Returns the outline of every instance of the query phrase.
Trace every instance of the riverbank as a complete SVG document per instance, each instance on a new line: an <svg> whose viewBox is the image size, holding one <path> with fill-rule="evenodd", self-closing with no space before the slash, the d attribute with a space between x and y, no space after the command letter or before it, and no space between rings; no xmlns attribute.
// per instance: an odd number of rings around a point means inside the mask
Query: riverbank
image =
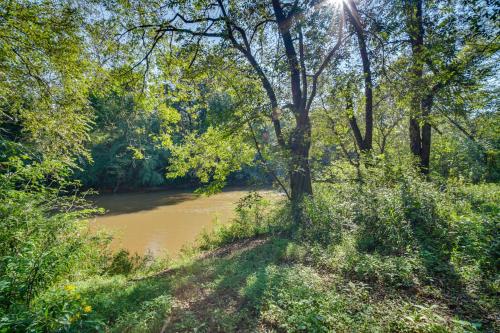
<svg viewBox="0 0 500 333"><path fill-rule="evenodd" d="M396 201L382 202L380 194L389 195L378 189L377 196L368 191L360 196L338 189L334 197L331 192L317 191L315 202L306 209L311 220L306 229L292 223L286 203L265 205L257 199L248 201L233 222L204 236L198 246L175 260L156 261L149 266L142 266L123 274L93 278L74 284L81 298L92 300L92 311L87 317L111 332L350 332L495 332L499 330L498 281L488 253L493 229L484 229L493 221L497 211L498 185L461 187L459 192L434 198L436 216L427 215L422 199L413 196L419 218L430 216L411 232L411 239L401 240L405 220L397 220L391 232L376 233L347 224L347 213L360 214L352 203L369 199L377 202L377 216L396 210ZM387 228L387 218L377 225L378 229ZM419 186L406 195L418 195ZM372 216L364 215L365 221L375 221ZM482 221L471 229L470 221ZM469 223L467 228L461 228L461 223ZM393 194L399 196L397 189Z"/></svg>
<svg viewBox="0 0 500 333"><path fill-rule="evenodd" d="M458 332L462 333L497 332L500 327L500 314L498 300L498 272L496 268L498 199L500 187L496 184L447 186L446 192L426 181L413 180L404 187L368 184L354 192L350 186L317 186L314 200L306 200L304 204L305 224L294 224L287 200L268 202L256 194L248 195L236 208L232 223L221 225L200 237L196 245L177 258L159 257L153 259L122 255L108 257L101 270L93 274L84 271L56 284L45 292L37 296L33 308L38 327L49 327L50 332L65 326L68 331L87 332L346 332L412 332L431 333Z"/></svg>
<svg viewBox="0 0 500 333"><path fill-rule="evenodd" d="M197 258L174 264L168 269L152 275L131 279L120 276L110 278L99 278L76 285L82 296L93 300L94 307L98 320L111 324L111 331L156 332L329 332L402 332L494 332L499 319L494 313L494 303L482 303L463 294L455 294L452 289L424 286L409 288L388 280L406 279L407 270L399 272L395 264L396 258L389 258L389 265L384 265L380 262L363 273L357 272L358 279L344 272L345 264L324 266L313 258L318 248L305 246L289 238L273 237L261 237L239 241L202 255ZM341 252L331 258L344 256L353 249L345 244L336 250Z"/></svg>

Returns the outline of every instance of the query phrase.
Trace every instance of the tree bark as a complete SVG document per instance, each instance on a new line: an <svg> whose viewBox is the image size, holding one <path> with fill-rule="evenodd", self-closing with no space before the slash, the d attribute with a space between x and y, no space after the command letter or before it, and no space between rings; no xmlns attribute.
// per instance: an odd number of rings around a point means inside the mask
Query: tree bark
<svg viewBox="0 0 500 333"><path fill-rule="evenodd" d="M357 120L354 114L352 97L348 96L346 99L346 111L349 115L349 122L351 129L353 132L356 142L356 143L361 151L364 151L365 149L364 139L363 138L361 132L357 123Z"/></svg>
<svg viewBox="0 0 500 333"><path fill-rule="evenodd" d="M409 131L410 149L412 153L418 160L419 166L423 174L428 174L429 170L431 147L431 138L432 132L429 117L431 113L433 101L433 90L427 94L421 95L426 88L423 81L423 67L425 62L424 45L423 6L423 0L412 0L407 9L409 11L407 28L411 43L412 54L413 62L411 71L413 76L413 95L411 101L411 112L409 120Z"/></svg>
<svg viewBox="0 0 500 333"><path fill-rule="evenodd" d="M422 101L422 111L423 121L421 137L420 165L421 170L423 174L428 174L430 165L431 141L432 129L431 125L428 120L431 112L433 101L433 94L428 94Z"/></svg>
<svg viewBox="0 0 500 333"><path fill-rule="evenodd" d="M302 200L305 196L313 194L310 168L309 161L309 154L311 143L311 125L306 101L301 89L302 83L306 86L306 82L301 82L301 65L294 46L292 37L290 33L290 26L291 14L287 18L284 13L279 0L273 0L272 3L274 12L284 46L289 69L292 98L292 110L294 114L296 123L290 138L290 184L292 204L296 220L300 220L299 207ZM300 44L300 48L304 47Z"/></svg>
<svg viewBox="0 0 500 333"><path fill-rule="evenodd" d="M291 157L290 183L291 191L291 198L294 203L299 203L307 195L313 195L311 176L309 161L309 154L311 142L311 125L308 117L305 117L298 122L292 134L290 143Z"/></svg>
<svg viewBox="0 0 500 333"><path fill-rule="evenodd" d="M365 36L357 8L353 0L349 0L349 7L347 10L349 18L355 30L358 41L358 47L363 66L365 103L365 134L363 140L358 142L359 149L363 151L368 151L372 149L373 141L373 88L371 68L367 49ZM351 117L351 127L355 126L359 130L356 119L357 118Z"/></svg>

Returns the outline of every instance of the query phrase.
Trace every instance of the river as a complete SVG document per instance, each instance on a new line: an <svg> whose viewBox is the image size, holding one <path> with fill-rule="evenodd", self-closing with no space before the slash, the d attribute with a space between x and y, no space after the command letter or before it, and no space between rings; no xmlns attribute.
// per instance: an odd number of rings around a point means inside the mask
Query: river
<svg viewBox="0 0 500 333"><path fill-rule="evenodd" d="M187 191L161 191L141 193L106 194L98 196L94 200L97 205L106 209L106 214L98 217L91 223L92 229L103 229L111 232L114 236L111 246L114 250L122 248L126 249L131 253L160 255L166 253L173 256L178 255L182 247L193 243L203 230L213 228L215 220L226 223L234 216L234 209L237 201L249 192L238 188L237 190L229 190L210 196L199 196Z"/></svg>

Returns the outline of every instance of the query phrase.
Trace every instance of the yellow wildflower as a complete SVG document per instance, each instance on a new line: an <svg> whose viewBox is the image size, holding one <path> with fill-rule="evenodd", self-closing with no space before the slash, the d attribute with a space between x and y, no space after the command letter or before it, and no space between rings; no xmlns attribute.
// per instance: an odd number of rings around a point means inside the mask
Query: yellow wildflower
<svg viewBox="0 0 500 333"><path fill-rule="evenodd" d="M83 307L83 311L86 313L88 313L92 311L92 307L89 305L87 305Z"/></svg>
<svg viewBox="0 0 500 333"><path fill-rule="evenodd" d="M65 288L65 290L69 292L72 292L77 288L73 285L67 285L63 288Z"/></svg>

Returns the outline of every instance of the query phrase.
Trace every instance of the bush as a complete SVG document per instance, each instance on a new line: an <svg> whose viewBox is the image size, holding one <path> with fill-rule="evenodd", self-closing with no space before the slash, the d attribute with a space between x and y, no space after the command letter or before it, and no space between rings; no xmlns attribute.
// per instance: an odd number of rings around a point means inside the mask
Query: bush
<svg viewBox="0 0 500 333"><path fill-rule="evenodd" d="M50 290L36 300L33 305L33 316L28 327L28 331L61 332L78 332L86 329L90 331L98 331L102 329L103 323L99 321L92 319L91 314L93 310L92 306L88 304L88 301L83 298L74 285L66 285L63 287L58 287Z"/></svg>
<svg viewBox="0 0 500 333"><path fill-rule="evenodd" d="M498 234L499 226L498 217L499 209L498 202L500 187L496 184L471 185L451 179L441 184L424 179L411 168L395 167L385 162L364 171L362 183L350 182L316 185L314 200L305 200L305 210L309 223L302 228L297 239L309 243L319 243L323 245L323 249L315 250L315 246L307 246L307 254L300 254L304 261L310 260L324 267L338 270L361 281L406 288L429 282L437 283L453 288L465 283L469 289L488 288L495 290L499 262L500 244Z"/></svg>
<svg viewBox="0 0 500 333"><path fill-rule="evenodd" d="M272 232L277 232L289 229L292 220L288 219L289 213L288 205L281 202L276 202L272 206L270 199L267 199L257 192L251 192L239 200L236 207L236 216L229 224L221 225L217 225L213 231L202 233L198 241L199 247L203 250L212 249L242 239L254 237Z"/></svg>
<svg viewBox="0 0 500 333"><path fill-rule="evenodd" d="M324 245L340 242L344 232L352 230L354 226L352 212L353 206L353 202L343 196L348 192L340 190L336 187L329 189L325 187L317 187L315 193L314 199L307 197L303 203L303 208L306 223L300 226L297 238L303 240Z"/></svg>
<svg viewBox="0 0 500 333"><path fill-rule="evenodd" d="M99 251L106 245L105 240L88 234L88 228L84 219L97 212L78 195L69 195L62 190L72 185L61 181L56 173L49 173L59 166L48 163L35 163L26 165L19 160L12 159L6 166L14 171L0 174L0 258L0 330L15 327L19 330L34 321L40 313L45 317L42 321L53 329L56 322L63 326L67 324L58 319L63 315L68 319L67 314L73 312L71 303L55 302L53 307L47 308L48 313L36 312L34 308L38 296L60 281L99 272L105 260ZM50 177L58 187L50 187L45 184ZM50 322L49 317L55 321Z"/></svg>
<svg viewBox="0 0 500 333"><path fill-rule="evenodd" d="M128 275L139 270L144 270L149 263L153 262L153 257L150 255L141 256L136 253L131 255L128 250L122 249L112 255L110 259L110 265L106 268L106 272L111 275Z"/></svg>
<svg viewBox="0 0 500 333"><path fill-rule="evenodd" d="M351 195L354 207L355 223L359 228L357 234L359 247L362 251L375 252L385 255L402 255L418 248L432 246L439 246L438 250L444 252L449 251L449 243L446 237L447 217L441 214L443 206L448 208L449 202L445 192L441 191L436 185L423 179L421 175L411 167L397 169L384 165L369 169L361 185L357 186ZM430 240L432 244L422 244Z"/></svg>

